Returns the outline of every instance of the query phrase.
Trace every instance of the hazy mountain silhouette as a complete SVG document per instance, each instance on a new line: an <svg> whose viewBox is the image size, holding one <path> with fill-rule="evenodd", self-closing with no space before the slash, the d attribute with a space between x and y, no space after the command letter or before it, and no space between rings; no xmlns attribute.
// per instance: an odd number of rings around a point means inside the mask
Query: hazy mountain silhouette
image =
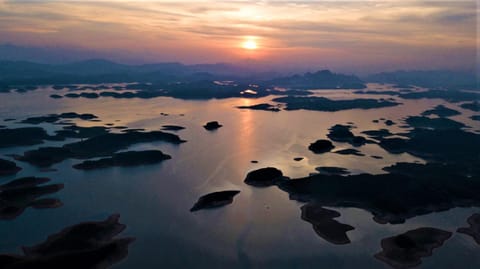
<svg viewBox="0 0 480 269"><path fill-rule="evenodd" d="M357 89L361 89L365 88L365 83L357 77L353 75L335 74L328 70L323 70L312 73L308 72L303 75L293 75L293 76L277 78L269 82L269 83L273 85L278 86L289 88L304 89L331 89L340 88L345 89L350 88Z"/></svg>
<svg viewBox="0 0 480 269"><path fill-rule="evenodd" d="M257 72L244 67L226 63L187 65L175 62L135 65L122 64L103 59L91 59L82 61L63 64L46 64L27 61L14 61L0 60L0 91L14 85L38 85L84 83L146 82L157 83L166 83L233 80L238 83L249 84L258 84L265 87L282 87L292 89L360 89L365 88L365 82L356 76L334 73L329 70L324 70L298 75L279 77L277 73L271 72ZM389 83L396 84L400 87L407 87L413 85L431 88L456 89L478 89L478 81L476 76L472 73L436 70L438 71L399 71L372 75L365 78L367 82Z"/></svg>
<svg viewBox="0 0 480 269"><path fill-rule="evenodd" d="M479 82L478 77L473 73L456 71L440 70L429 70L427 71L417 70L411 71L402 71L386 72L370 75L364 79L369 82L388 83L397 84L400 86L404 86L413 85L431 88L460 89L479 89Z"/></svg>
<svg viewBox="0 0 480 269"><path fill-rule="evenodd" d="M143 82L173 80L183 77L196 77L194 72L187 66L177 63L163 63L152 65L141 65L137 66L120 64L101 59L94 59L74 63L53 65L47 64L43 64L21 61L0 61L0 84L9 85L22 85L29 84L33 85L50 84L87 83L129 82L139 81Z"/></svg>
<svg viewBox="0 0 480 269"><path fill-rule="evenodd" d="M138 65L131 65L121 64L102 59L91 59L83 61L65 64L44 64L25 61L0 61L0 83L6 85L29 85L81 83L135 82L174 82L178 81L187 82L203 80L233 80L246 83L257 83L268 86L278 86L303 89L312 88L361 88L365 87L362 81L355 76L339 74L335 74L328 70L321 71L288 77L272 78L279 75L273 72L267 73L258 73L239 66L224 63L188 65L173 62Z"/></svg>

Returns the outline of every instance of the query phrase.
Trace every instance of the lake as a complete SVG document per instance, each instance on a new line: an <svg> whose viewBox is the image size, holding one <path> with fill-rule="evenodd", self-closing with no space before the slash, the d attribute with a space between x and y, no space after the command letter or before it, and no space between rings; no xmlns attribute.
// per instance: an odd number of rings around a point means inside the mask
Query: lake
<svg viewBox="0 0 480 269"><path fill-rule="evenodd" d="M73 120L78 126L103 126L108 123L129 128L141 128L151 131L160 129L162 125L171 124L187 127L174 133L187 142L178 145L162 142L141 143L130 146L128 150L159 149L173 158L158 164L129 167L117 167L86 171L71 168L80 160L69 159L52 166L53 171L41 169L24 162L15 162L23 169L15 175L0 177L0 184L25 176L38 176L51 178L53 183L63 183L65 188L50 196L61 199L63 206L52 209L27 209L14 220L0 220L0 253L21 253L21 246L35 245L65 227L86 221L99 221L114 213L120 214L120 222L128 226L122 235L137 239L128 247L128 257L116 264L114 268L263 268L391 268L373 256L381 250L380 240L421 227L431 227L454 232L451 238L430 257L423 258L420 268L466 268L480 268L478 247L472 238L455 232L456 228L466 226L466 219L473 213L478 212L478 208L457 208L410 218L401 224L380 224L374 221L370 212L356 207L327 207L342 214L334 220L352 225L355 229L347 233L351 243L343 245L332 244L317 235L309 222L302 220L300 207L304 204L290 199L289 194L274 186L266 188L256 188L243 183L248 172L265 167L277 167L286 176L293 179L316 173L315 167L325 166L344 167L352 174L385 174L382 168L401 162L426 164L424 159L406 153L392 154L376 144L367 144L358 148L365 156L343 155L330 152L315 155L307 147L317 139L326 139L330 126L351 123L355 136L366 130L388 129L393 133L400 133L410 129L402 122L406 117L418 115L441 104L462 113L449 118L469 126L465 130L479 132L480 122L470 119L474 112L461 108L458 103L452 103L439 99L404 99L397 96L369 94L357 94L352 90L317 90L314 95L336 100L362 98L390 98L403 104L396 106L372 109L353 109L330 112L299 110L275 112L235 108L262 103L272 103L273 96L258 98L237 98L202 100L184 100L167 97L119 99L106 97L96 99L78 98L52 99L49 95L69 92L45 86L35 91L0 93L0 124L12 129L32 125L16 123L28 117L67 112L91 113L97 116L100 122ZM211 210L188 211L201 195L222 190L240 190L232 204ZM46 145L59 146L79 139L70 138L65 141L49 141L42 145L0 148L2 158L11 160L8 154L17 154ZM224 126L214 131L204 130L203 125L210 121L217 121ZM368 84L368 91L392 90L391 85ZM38 124L51 134L63 126L46 123ZM334 142L335 150L353 148L348 143ZM392 120L396 125L387 126L381 118ZM118 84L104 84L112 88ZM4 122L9 117L17 120ZM303 157L299 162L294 157Z"/></svg>

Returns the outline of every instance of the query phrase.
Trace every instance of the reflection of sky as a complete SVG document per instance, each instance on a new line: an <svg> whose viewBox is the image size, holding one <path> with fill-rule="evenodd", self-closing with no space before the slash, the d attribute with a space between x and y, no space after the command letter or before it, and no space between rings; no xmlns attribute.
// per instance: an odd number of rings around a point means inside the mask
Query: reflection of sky
<svg viewBox="0 0 480 269"><path fill-rule="evenodd" d="M242 151L252 149L252 147L255 147L255 129L253 115L254 111L247 110L240 114L239 120L236 123L239 129L238 140L237 146L238 144L238 151ZM242 99L242 105L248 106L252 105L253 100L249 99ZM244 160L247 161L249 160Z"/></svg>
<svg viewBox="0 0 480 269"><path fill-rule="evenodd" d="M237 61L248 58L271 64L285 63L289 65L360 68L404 68L414 66L471 68L475 66L476 34L476 1L329 1L276 2L272 1L143 1L107 1L103 2L53 1L10 1L0 0L0 42L9 42L17 44L68 47L118 52L117 56L128 52L142 60L197 62ZM256 51L241 49L242 42L254 37L260 48Z"/></svg>
<svg viewBox="0 0 480 269"><path fill-rule="evenodd" d="M88 99L52 99L47 96L60 91L37 90L32 92L4 94L0 108L3 118L12 117L20 120L26 117L71 111L97 114L102 121L93 124L99 125L109 122L157 131L163 124L177 124L187 127L177 133L188 142L180 145L171 145L167 143L146 143L133 146L129 149L159 149L171 155L172 159L157 165L106 169L86 172L70 168L80 160L68 160L54 166L58 171L40 174L37 169L24 163L18 162L24 169L15 176L2 178L2 183L17 177L36 175L51 177L54 183L64 183L66 187L53 197L61 198L65 205L59 209L43 210L27 209L23 215L12 221L0 223L0 230L9 232L3 234L0 253L18 253L20 245L31 245L43 241L47 235L57 231L68 225L88 220L99 220L114 212L121 213L121 222L127 225L126 235L138 237L129 250L129 257L117 268L204 267L221 262L222 268L226 263L231 268L238 268L238 251L248 256L250 263L263 268L359 268L386 269L384 264L374 259L372 255L380 251L380 239L425 226L453 231L466 224L466 218L479 208L460 208L414 218L401 225L382 225L373 222L371 213L353 208L334 208L342 214L338 221L352 225L356 229L348 233L353 243L345 246L331 245L316 235L311 224L300 219L300 203L289 200L288 194L275 187L254 188L242 183L247 171L268 166L278 167L289 177L307 176L318 166L342 166L355 171L382 173L381 168L396 162L414 160L411 156L388 154L375 145L365 145L360 148L366 157L346 156L330 153L315 155L305 148L316 139L325 138L328 128L338 123L354 122L357 128L352 131L357 134L364 130L387 128L383 123L374 123L370 120L385 117L394 120L398 125L387 127L397 131L403 117L418 114L441 103L464 113L454 119L479 128L479 123L466 120L473 112L460 109L457 105L438 100L402 100L402 106L368 110L349 110L336 112L296 111L271 112L235 109L235 106L250 105L269 101L272 97L253 99L234 98L204 101L188 101L169 98L139 99L118 99L110 98ZM476 269L480 264L477 245L467 236L456 234L430 257L424 259L422 268L457 268L462 261ZM227 189L241 190L232 204L217 210L200 211L193 214L188 211L198 197L207 193ZM202 126L206 121L217 120L225 126L214 132L207 132ZM0 155L22 152L36 146L0 150ZM335 143L338 149L351 147L343 143ZM342 91L342 94L363 98L370 95L355 95ZM307 157L299 163L292 160L297 156ZM385 156L382 160L370 158L372 154ZM49 142L41 146L59 145L63 142ZM11 122L0 122L4 125L22 126ZM326 91L327 97L337 98L334 93ZM369 85L371 89L377 89L380 85ZM249 163L254 159L259 160L258 164ZM170 116L161 116L162 111Z"/></svg>

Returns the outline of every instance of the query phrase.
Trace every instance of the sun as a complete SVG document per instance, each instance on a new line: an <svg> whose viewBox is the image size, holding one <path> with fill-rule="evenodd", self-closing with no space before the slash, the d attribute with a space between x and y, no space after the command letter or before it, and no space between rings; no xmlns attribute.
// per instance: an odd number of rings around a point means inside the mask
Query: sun
<svg viewBox="0 0 480 269"><path fill-rule="evenodd" d="M251 40L246 40L246 41L242 43L242 47L245 49L250 50L254 50L258 48L257 44L255 40L249 39Z"/></svg>

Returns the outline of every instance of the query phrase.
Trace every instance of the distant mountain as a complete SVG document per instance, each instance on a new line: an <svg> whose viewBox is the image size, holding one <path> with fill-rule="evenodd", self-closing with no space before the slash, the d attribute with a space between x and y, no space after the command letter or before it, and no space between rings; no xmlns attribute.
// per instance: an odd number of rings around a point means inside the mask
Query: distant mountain
<svg viewBox="0 0 480 269"><path fill-rule="evenodd" d="M156 84L189 83L201 81L212 81L233 80L237 83L248 84L257 84L268 87L277 86L295 89L353 89L366 88L363 83L357 76L337 74L327 70L273 79L271 73L259 73L252 76L248 70L233 65L222 64L185 65L178 63L163 63L139 65L130 65L120 64L102 59L89 60L65 64L42 64L23 61L0 61L0 83L5 89L9 85L34 85L57 84L92 83L139 82L144 83L148 82Z"/></svg>
<svg viewBox="0 0 480 269"><path fill-rule="evenodd" d="M125 65L99 59L93 59L74 63L50 65L51 64L43 64L21 61L0 61L0 83L4 85L14 85L18 84L22 85L29 84L35 85L44 84L92 83L116 82L152 81L161 80L165 77L167 68L158 68L142 66L135 66ZM180 72L179 75L181 75L186 72ZM155 72L160 71L160 74Z"/></svg>
<svg viewBox="0 0 480 269"><path fill-rule="evenodd" d="M83 61L68 64L56 65L51 66L51 70L57 72L61 73L78 74L85 75L119 73L128 72L132 70L131 66L120 64L106 60L102 59L91 59Z"/></svg>
<svg viewBox="0 0 480 269"><path fill-rule="evenodd" d="M66 66L67 70L71 68L81 70L82 66L71 66L80 64L85 66L84 71L91 73L106 73L101 71L102 68L110 73L113 72L124 72L127 66L136 66L135 71L144 72L156 72L182 74L186 73L208 73L256 77L258 73L257 69L250 68L248 64L229 64L225 63L203 64L185 65L176 62L154 63L149 63L150 59L137 58L133 55L116 51L98 51L82 49L54 47L31 47L8 44L0 44L0 61L27 62L32 62L45 64ZM122 66L119 64L104 59L114 59L123 63L129 63Z"/></svg>
<svg viewBox="0 0 480 269"><path fill-rule="evenodd" d="M455 89L462 89L477 90L479 89L478 78L474 73L440 70L431 70L429 71L400 71L379 73L371 75L364 79L369 82L386 83L404 85L413 85L430 88Z"/></svg>
<svg viewBox="0 0 480 269"><path fill-rule="evenodd" d="M351 75L335 74L328 70L323 70L313 73L309 72L303 75L295 75L287 77L283 77L272 80L269 83L273 85L287 88L304 89L362 89L366 87L362 80L355 76Z"/></svg>

